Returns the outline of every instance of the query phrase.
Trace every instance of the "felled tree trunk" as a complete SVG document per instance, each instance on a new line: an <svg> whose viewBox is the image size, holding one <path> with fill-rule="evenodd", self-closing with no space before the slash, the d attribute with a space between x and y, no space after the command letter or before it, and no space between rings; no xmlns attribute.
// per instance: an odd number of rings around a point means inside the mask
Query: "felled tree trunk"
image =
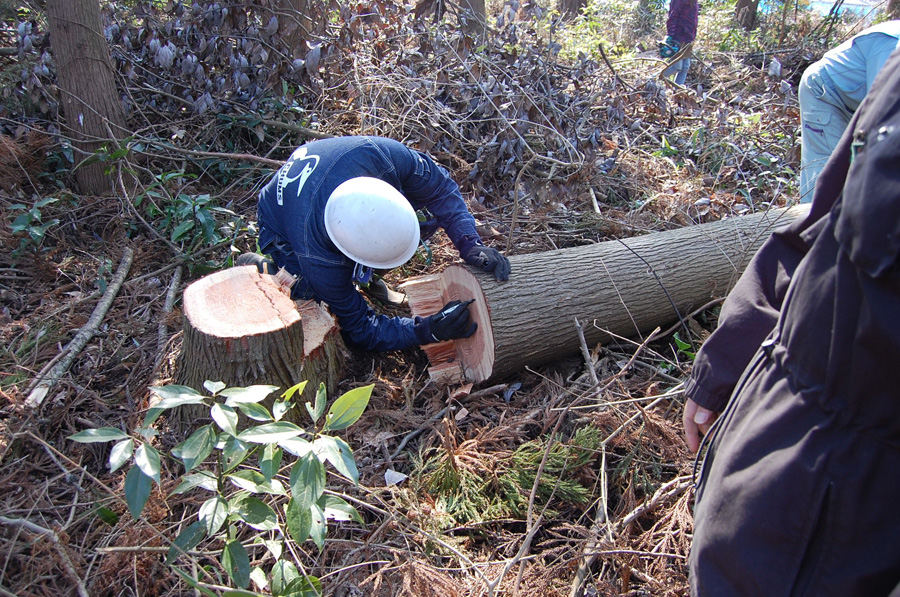
<svg viewBox="0 0 900 597"><path fill-rule="evenodd" d="M296 304L290 299L288 291L275 276L260 274L254 266L242 266L219 271L193 283L184 291L184 339L178 367L177 383L200 390L206 380L223 382L229 387L242 387L255 384L270 384L285 389L304 380L308 381L305 397L312 400L321 381L330 391L336 389L344 364L346 351L334 318L325 308L312 301Z"/></svg>
<svg viewBox="0 0 900 597"><path fill-rule="evenodd" d="M413 315L432 315L448 300L476 298L470 309L479 330L470 338L425 346L432 380L439 383L482 382L578 353L581 342L575 327L575 318L583 325L585 338L591 344L607 342L618 336L635 337L678 320L679 315L727 294L754 253L776 227L784 225L805 214L809 206L800 206L620 240L554 251L509 257L512 271L508 282L496 282L491 275L457 264L438 274L414 278L404 285Z"/></svg>

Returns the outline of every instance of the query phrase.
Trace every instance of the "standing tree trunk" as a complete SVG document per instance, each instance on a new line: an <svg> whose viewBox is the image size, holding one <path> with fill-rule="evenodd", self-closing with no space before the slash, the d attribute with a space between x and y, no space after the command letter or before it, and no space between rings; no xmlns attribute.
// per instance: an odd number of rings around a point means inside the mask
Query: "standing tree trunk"
<svg viewBox="0 0 900 597"><path fill-rule="evenodd" d="M570 20L579 15L582 10L587 6L587 0L558 0L557 7L558 10L564 19Z"/></svg>
<svg viewBox="0 0 900 597"><path fill-rule="evenodd" d="M305 42L309 39L313 29L312 9L311 0L279 0L279 32L293 59L302 58L307 54L307 48Z"/></svg>
<svg viewBox="0 0 900 597"><path fill-rule="evenodd" d="M127 133L124 110L115 86L108 45L103 33L98 0L48 0L46 6L52 43L52 51L58 74L61 105L76 148L88 154L94 153L107 141L125 137ZM113 190L112 178L105 174L106 165L100 162L76 167L76 180L84 193L102 194Z"/></svg>
<svg viewBox="0 0 900 597"><path fill-rule="evenodd" d="M679 315L727 293L755 252L775 228L806 214L806 205L625 239L554 251L510 257L512 272L508 282L496 282L491 275L462 266L453 265L440 274L419 277L404 283L413 316L434 314L446 301L476 299L469 309L479 328L471 338L428 345L423 348L429 358L431 380L440 383L479 382L508 375L529 366L541 365L579 352L581 346L574 320L584 323L585 340L595 344L609 341L618 336L633 337L678 320Z"/></svg>
<svg viewBox="0 0 900 597"><path fill-rule="evenodd" d="M460 14L460 20L467 32L481 39L486 35L487 29L487 20L485 4L485 0L461 0L460 7L464 12Z"/></svg>
<svg viewBox="0 0 900 597"><path fill-rule="evenodd" d="M739 25L746 31L752 31L756 26L757 14L758 10L759 0L737 0L735 10L735 17Z"/></svg>

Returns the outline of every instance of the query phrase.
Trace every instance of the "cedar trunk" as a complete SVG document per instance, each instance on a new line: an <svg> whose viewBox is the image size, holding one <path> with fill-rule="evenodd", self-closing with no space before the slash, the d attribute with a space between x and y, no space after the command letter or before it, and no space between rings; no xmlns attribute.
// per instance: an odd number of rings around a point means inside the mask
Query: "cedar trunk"
<svg viewBox="0 0 900 597"><path fill-rule="evenodd" d="M107 41L103 33L98 0L48 0L46 6L52 43L52 51L58 74L61 104L75 147L89 155L95 152L108 140L127 136L124 110L115 86ZM103 162L78 167L75 171L77 181L83 192L93 194L107 193L113 189L113 179L104 172L107 167Z"/></svg>
<svg viewBox="0 0 900 597"><path fill-rule="evenodd" d="M433 381L447 383L479 382L508 375L530 366L540 365L580 352L580 340L575 327L576 318L584 327L585 340L591 344L607 342L618 336L639 337L655 328L677 322L679 316L728 293L752 256L776 226L784 225L805 214L809 206L800 206L620 240L541 253L509 257L513 273L508 282L496 282L491 275L463 266L450 266L443 273L411 279L404 285L413 315L430 315L448 300L476 298L469 310L480 328L472 338L424 346L431 362L430 375Z"/></svg>

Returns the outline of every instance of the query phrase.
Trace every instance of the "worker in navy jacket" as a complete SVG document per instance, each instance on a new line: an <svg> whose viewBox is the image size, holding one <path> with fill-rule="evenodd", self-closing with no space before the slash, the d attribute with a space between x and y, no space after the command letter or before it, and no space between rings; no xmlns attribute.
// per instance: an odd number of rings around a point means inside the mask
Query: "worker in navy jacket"
<svg viewBox="0 0 900 597"><path fill-rule="evenodd" d="M293 299L313 299L326 304L337 318L346 342L358 348L382 351L403 349L418 345L471 336L477 325L469 320L468 303L450 302L437 314L423 318L378 316L357 289L373 283L373 270L387 270L403 264L413 256L420 241L442 227L467 263L492 273L499 280L509 279L509 261L496 250L483 245L457 185L445 170L426 155L388 138L353 136L313 141L298 148L265 186L258 197L259 251L271 256L276 268L284 268L298 278L291 289ZM262 269L261 256L246 253L236 263L255 263ZM422 223L416 211L427 215Z"/></svg>

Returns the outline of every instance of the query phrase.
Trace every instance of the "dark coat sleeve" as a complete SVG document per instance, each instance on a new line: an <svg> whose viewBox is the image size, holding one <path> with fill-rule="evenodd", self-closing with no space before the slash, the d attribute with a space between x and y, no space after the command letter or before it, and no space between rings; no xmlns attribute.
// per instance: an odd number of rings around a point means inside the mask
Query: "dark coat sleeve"
<svg viewBox="0 0 900 597"><path fill-rule="evenodd" d="M762 343L775 327L791 277L808 250L814 237L816 226L829 212L840 195L850 163L850 148L856 121L854 117L817 182L812 205L808 216L774 232L756 254L723 304L717 328L697 353L690 377L686 385L686 396L702 407L718 412L723 410L744 370Z"/></svg>

